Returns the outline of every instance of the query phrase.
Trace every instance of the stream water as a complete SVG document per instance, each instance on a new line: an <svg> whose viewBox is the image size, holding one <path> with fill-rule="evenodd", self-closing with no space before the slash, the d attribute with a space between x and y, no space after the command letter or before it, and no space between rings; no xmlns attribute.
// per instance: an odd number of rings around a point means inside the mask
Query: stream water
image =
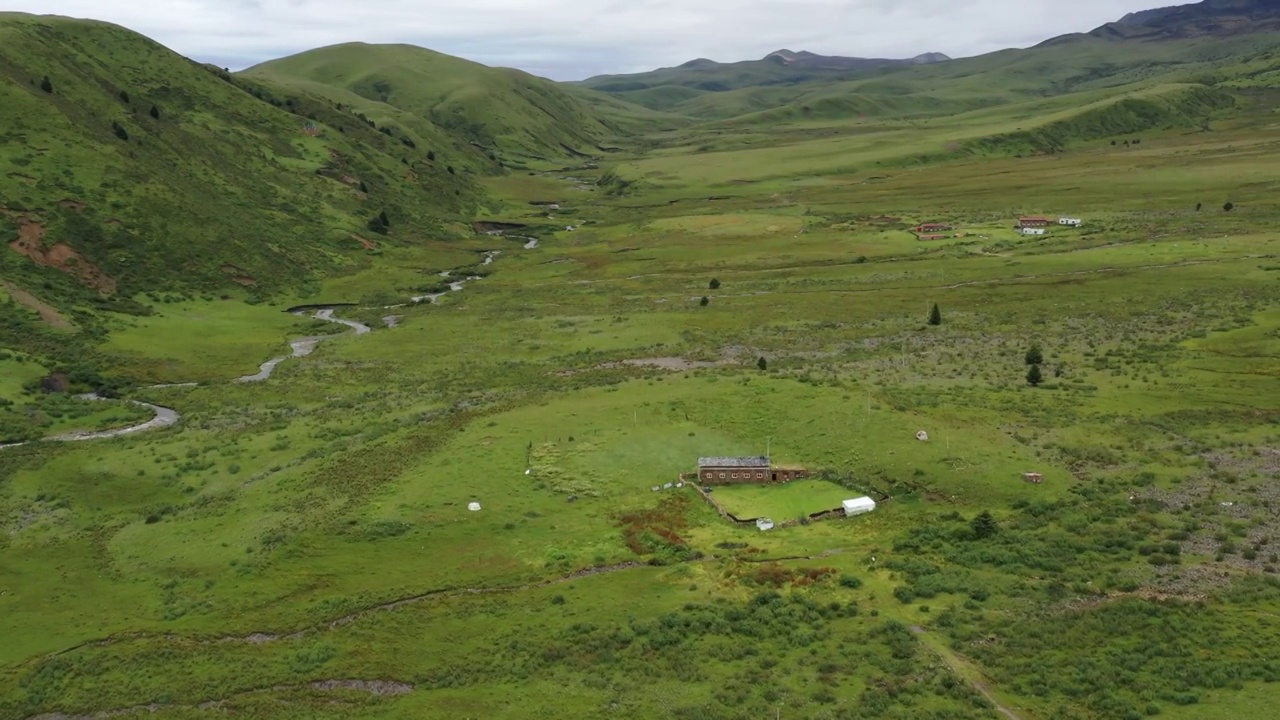
<svg viewBox="0 0 1280 720"><path fill-rule="evenodd" d="M126 400L131 403L147 408L154 413L154 418L145 422L126 427L100 431L77 431L48 436L42 439L46 441L66 442L113 438L175 425L182 417L175 409L134 400ZM277 367L286 360L310 355L321 342L331 336L313 336L295 339L289 342L291 354L269 359L261 364L257 373L236 378L235 382L243 383L264 381L270 378ZM356 336L371 333L371 328L364 323L335 316L335 307L323 307L316 310L314 318L343 325L351 328ZM450 282L449 291L412 297L413 303L429 302L435 303L438 298L450 292L460 292L467 283L481 278L477 276L470 276L463 279ZM153 385L143 389L156 389L198 386L196 382ZM490 265L501 251L494 250L486 252L482 265ZM382 319L388 327L396 327L401 316L387 316ZM79 396L89 400L109 400L94 393ZM0 450L29 444L23 443L0 444ZM443 271L439 275L444 278L451 278L452 271ZM536 239L525 245L528 250L537 245ZM295 315L305 316L306 312L296 311Z"/></svg>

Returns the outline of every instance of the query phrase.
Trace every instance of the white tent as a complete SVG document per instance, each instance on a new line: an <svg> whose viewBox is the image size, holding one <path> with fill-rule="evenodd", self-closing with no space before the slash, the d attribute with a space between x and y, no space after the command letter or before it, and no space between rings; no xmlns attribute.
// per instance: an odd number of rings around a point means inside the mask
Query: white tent
<svg viewBox="0 0 1280 720"><path fill-rule="evenodd" d="M472 501L468 505L468 509L471 511L480 511L481 507L480 503Z"/></svg>
<svg viewBox="0 0 1280 720"><path fill-rule="evenodd" d="M865 496L857 498L844 500L842 504L846 516L850 516L867 513L873 511L876 506L875 500Z"/></svg>
<svg viewBox="0 0 1280 720"><path fill-rule="evenodd" d="M768 518L760 518L756 520L757 528L762 531L770 530L774 528L774 522Z"/></svg>

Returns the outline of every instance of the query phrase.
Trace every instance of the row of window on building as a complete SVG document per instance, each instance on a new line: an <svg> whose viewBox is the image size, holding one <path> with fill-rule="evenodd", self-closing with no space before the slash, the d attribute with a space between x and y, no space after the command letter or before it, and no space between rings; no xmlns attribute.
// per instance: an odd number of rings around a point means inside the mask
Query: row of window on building
<svg viewBox="0 0 1280 720"><path fill-rule="evenodd" d="M752 479L752 472L745 471L743 472L718 472L718 479L725 480L727 476L731 479ZM754 472L754 479L763 480L766 475L762 472ZM708 480L713 479L713 473L709 472L705 472L702 478Z"/></svg>

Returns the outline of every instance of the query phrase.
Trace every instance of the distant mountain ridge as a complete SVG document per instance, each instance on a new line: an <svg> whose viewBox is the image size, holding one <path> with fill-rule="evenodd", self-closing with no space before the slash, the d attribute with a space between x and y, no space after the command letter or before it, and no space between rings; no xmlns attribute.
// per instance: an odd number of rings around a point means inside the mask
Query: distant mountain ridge
<svg viewBox="0 0 1280 720"><path fill-rule="evenodd" d="M835 69L854 69L866 67L886 67L898 65L926 64L947 61L952 58L944 54L933 52L921 54L909 59L880 59L834 56L826 56L806 51L793 52L785 48L768 54L762 59L787 65L810 68Z"/></svg>
<svg viewBox="0 0 1280 720"><path fill-rule="evenodd" d="M1137 39L1149 39L1191 37L1209 35L1224 36L1280 30L1280 0L1205 0L1200 3L1165 7L1129 13L1117 21L1103 26L1094 31L1094 35L1117 35Z"/></svg>
<svg viewBox="0 0 1280 720"><path fill-rule="evenodd" d="M723 63L705 58L690 60L678 66L641 73L597 76L581 81L580 85L603 92L618 93L632 92L667 86L705 92L721 92L756 86L784 86L819 80L848 80L888 70L949 61L948 55L935 52L924 53L911 58L898 59L828 56L810 52L781 49L754 60Z"/></svg>

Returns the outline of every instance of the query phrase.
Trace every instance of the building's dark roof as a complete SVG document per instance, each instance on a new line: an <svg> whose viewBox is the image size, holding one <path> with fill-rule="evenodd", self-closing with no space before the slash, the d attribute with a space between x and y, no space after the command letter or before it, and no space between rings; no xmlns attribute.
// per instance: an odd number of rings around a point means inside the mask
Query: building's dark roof
<svg viewBox="0 0 1280 720"><path fill-rule="evenodd" d="M769 458L762 456L757 457L700 457L698 463L699 467L728 468L737 468L744 467L757 468L755 467L765 468L769 467Z"/></svg>

